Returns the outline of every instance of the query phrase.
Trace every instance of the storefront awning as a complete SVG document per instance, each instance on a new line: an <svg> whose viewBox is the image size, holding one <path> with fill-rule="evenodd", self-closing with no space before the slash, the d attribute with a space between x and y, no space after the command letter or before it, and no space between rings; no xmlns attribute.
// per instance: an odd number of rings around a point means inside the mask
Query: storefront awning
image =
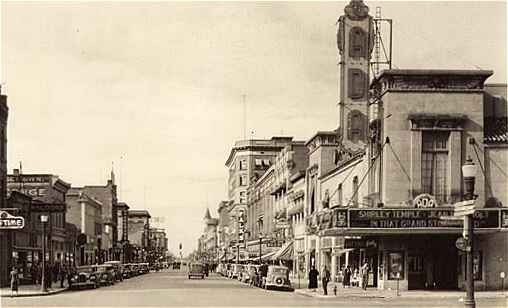
<svg viewBox="0 0 508 308"><path fill-rule="evenodd" d="M266 254L261 257L261 260L267 260L271 259L276 252L274 251L275 252L271 252Z"/></svg>
<svg viewBox="0 0 508 308"><path fill-rule="evenodd" d="M293 260L293 253L294 255L293 248L293 241L291 241L286 243L276 252L275 253L272 258L274 260L284 260L288 261Z"/></svg>

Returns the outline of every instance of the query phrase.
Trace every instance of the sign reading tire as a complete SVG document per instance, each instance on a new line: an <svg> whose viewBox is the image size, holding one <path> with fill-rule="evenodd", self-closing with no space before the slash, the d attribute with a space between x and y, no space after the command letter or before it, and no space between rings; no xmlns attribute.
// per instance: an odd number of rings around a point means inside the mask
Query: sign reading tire
<svg viewBox="0 0 508 308"><path fill-rule="evenodd" d="M0 229L20 229L24 228L24 218L19 216L14 216L5 211L0 211Z"/></svg>

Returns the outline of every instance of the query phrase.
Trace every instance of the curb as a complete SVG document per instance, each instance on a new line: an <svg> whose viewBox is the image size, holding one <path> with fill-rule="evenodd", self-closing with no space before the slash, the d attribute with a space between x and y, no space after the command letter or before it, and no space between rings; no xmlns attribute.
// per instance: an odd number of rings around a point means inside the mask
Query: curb
<svg viewBox="0 0 508 308"><path fill-rule="evenodd" d="M297 294L304 296L313 298L326 299L334 299L355 298L364 298L368 299L379 298L387 298L386 296L374 295L366 295L368 296L360 295L340 295L340 294L336 296L334 295L330 295L326 296L319 294L313 295L315 294L310 294L306 292L295 290L294 293Z"/></svg>
<svg viewBox="0 0 508 308"><path fill-rule="evenodd" d="M64 289L52 291L50 291L46 293L39 292L35 293L22 294L11 297L9 293L4 293L0 294L0 297L3 298L13 298L28 297L43 296L47 296L57 294L64 292L68 290L68 288L64 288Z"/></svg>

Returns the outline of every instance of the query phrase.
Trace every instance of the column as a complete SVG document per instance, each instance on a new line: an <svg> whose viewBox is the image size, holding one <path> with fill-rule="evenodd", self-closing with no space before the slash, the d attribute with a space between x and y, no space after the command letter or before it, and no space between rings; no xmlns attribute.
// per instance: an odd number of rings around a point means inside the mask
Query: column
<svg viewBox="0 0 508 308"><path fill-rule="evenodd" d="M331 274L331 278L334 283L336 281L336 277L337 267L336 269L337 263L337 256L333 254L333 250L332 252L331 259L331 268L330 270Z"/></svg>

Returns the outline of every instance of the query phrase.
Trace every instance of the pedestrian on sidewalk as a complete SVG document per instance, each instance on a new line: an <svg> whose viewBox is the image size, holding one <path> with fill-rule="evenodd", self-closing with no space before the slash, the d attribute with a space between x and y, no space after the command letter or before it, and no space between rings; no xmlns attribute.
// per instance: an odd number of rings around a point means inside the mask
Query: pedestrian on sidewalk
<svg viewBox="0 0 508 308"><path fill-rule="evenodd" d="M366 290L367 288L369 276L370 266L367 260L364 260L364 263L362 267L361 268L362 287L363 290Z"/></svg>
<svg viewBox="0 0 508 308"><path fill-rule="evenodd" d="M18 296L19 277L19 275L16 267L14 266L13 265L12 270L10 273L11 285L11 297L13 297L14 290L16 292L16 296Z"/></svg>
<svg viewBox="0 0 508 308"><path fill-rule="evenodd" d="M351 281L351 277L352 273L350 268L348 264L344 269L343 272L343 288L347 287L347 289L350 285Z"/></svg>
<svg viewBox="0 0 508 308"><path fill-rule="evenodd" d="M328 295L327 291L327 287L328 283L330 280L330 273L326 266L324 266L324 267L321 277L322 275L322 281L323 291L324 295Z"/></svg>
<svg viewBox="0 0 508 308"><path fill-rule="evenodd" d="M67 273L66 267L64 264L63 267L62 265L59 273L60 275L59 279L60 277L60 288L64 288L64 283Z"/></svg>
<svg viewBox="0 0 508 308"><path fill-rule="evenodd" d="M36 264L34 263L32 263L30 267L30 273L32 284L37 284L37 276L36 278L37 273Z"/></svg>
<svg viewBox="0 0 508 308"><path fill-rule="evenodd" d="M318 280L319 272L315 269L314 265L309 272L308 275L309 279L308 288L315 291L318 287Z"/></svg>

